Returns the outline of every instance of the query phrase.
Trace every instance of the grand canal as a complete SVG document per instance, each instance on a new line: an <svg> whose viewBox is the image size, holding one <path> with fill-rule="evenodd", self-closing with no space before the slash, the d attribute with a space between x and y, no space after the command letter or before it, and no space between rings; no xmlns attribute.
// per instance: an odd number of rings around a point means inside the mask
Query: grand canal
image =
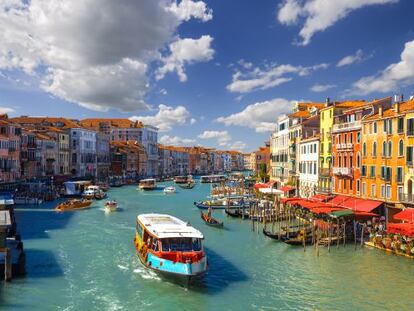
<svg viewBox="0 0 414 311"><path fill-rule="evenodd" d="M92 209L71 213L56 214L52 209L52 205L33 207L28 206L17 210L18 226L23 238L27 255L27 276L2 285L0 296L1 309L21 310L232 310L414 310L413 294L414 278L413 261L386 254L380 251L363 248L355 251L353 245L332 249L330 253L323 248L318 258L312 248L296 248L270 240L252 229L251 222L226 217L223 212L215 212L217 217L225 221L225 229L221 230L205 226L192 202L204 198L209 192L209 185L198 185L192 190L181 190L175 195L165 195L160 191L143 193L132 186L111 189L108 196L117 200L122 210L116 213L105 214L102 202L95 202ZM171 214L188 221L204 233L210 268L208 273L200 283L188 289L161 279L154 273L143 268L138 259L132 242L135 228L135 218L138 213L159 212Z"/></svg>

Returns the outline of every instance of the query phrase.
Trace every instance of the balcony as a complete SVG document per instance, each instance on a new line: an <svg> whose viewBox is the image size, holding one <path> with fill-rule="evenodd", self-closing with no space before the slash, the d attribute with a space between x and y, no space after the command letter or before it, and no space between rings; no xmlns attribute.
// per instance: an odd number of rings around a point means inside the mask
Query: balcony
<svg viewBox="0 0 414 311"><path fill-rule="evenodd" d="M332 192L332 188L330 187L317 187L316 190L317 193L322 194L331 194Z"/></svg>
<svg viewBox="0 0 414 311"><path fill-rule="evenodd" d="M353 148L353 144L351 143L342 143L340 144L336 144L335 146L337 150L347 149L351 149Z"/></svg>
<svg viewBox="0 0 414 311"><path fill-rule="evenodd" d="M333 133L347 131L357 130L361 128L361 121L355 121L353 122L348 122L340 124L334 124L333 127L332 131Z"/></svg>
<svg viewBox="0 0 414 311"><path fill-rule="evenodd" d="M333 167L333 174L339 176L352 176L353 172L353 170L352 168L344 167Z"/></svg>
<svg viewBox="0 0 414 311"><path fill-rule="evenodd" d="M331 175L331 169L327 168L320 168L319 171L319 175L321 176L330 177Z"/></svg>
<svg viewBox="0 0 414 311"><path fill-rule="evenodd" d="M405 203L414 204L414 194L410 194L400 193L398 195L398 200L403 203Z"/></svg>

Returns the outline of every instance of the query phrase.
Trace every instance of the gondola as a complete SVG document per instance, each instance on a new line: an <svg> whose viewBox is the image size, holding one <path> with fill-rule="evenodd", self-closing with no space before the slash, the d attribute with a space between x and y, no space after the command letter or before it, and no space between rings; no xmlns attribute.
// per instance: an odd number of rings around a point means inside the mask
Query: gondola
<svg viewBox="0 0 414 311"><path fill-rule="evenodd" d="M284 243L295 246L299 246L303 245L303 237L297 237L293 238L293 237L288 239L284 239L283 241ZM312 243L312 238L311 236L307 236L306 239L306 244L308 244Z"/></svg>
<svg viewBox="0 0 414 311"><path fill-rule="evenodd" d="M182 184L178 184L179 187L183 189L193 189L195 186L195 182L191 182L191 183Z"/></svg>
<svg viewBox="0 0 414 311"><path fill-rule="evenodd" d="M275 233L272 233L264 228L263 229L263 234L268 237L272 239L279 240L279 234Z"/></svg>
<svg viewBox="0 0 414 311"><path fill-rule="evenodd" d="M208 217L208 215L201 212L201 217L204 222L208 225L213 227L222 228L224 226L223 223L211 217Z"/></svg>
<svg viewBox="0 0 414 311"><path fill-rule="evenodd" d="M228 216L236 218L241 218L243 215L241 211L237 209L232 209L234 210L229 209L225 209L225 212Z"/></svg>

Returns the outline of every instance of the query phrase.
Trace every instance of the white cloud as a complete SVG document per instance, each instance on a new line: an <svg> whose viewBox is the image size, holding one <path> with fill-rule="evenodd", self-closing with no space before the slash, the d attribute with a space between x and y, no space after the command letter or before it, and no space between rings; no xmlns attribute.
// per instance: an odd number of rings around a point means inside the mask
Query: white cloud
<svg viewBox="0 0 414 311"><path fill-rule="evenodd" d="M228 131L204 131L202 134L198 135L198 138L203 139L216 139L218 144L223 147L228 146L228 145L232 138Z"/></svg>
<svg viewBox="0 0 414 311"><path fill-rule="evenodd" d="M160 91L160 94L165 95L169 94L168 93L166 89L162 88Z"/></svg>
<svg viewBox="0 0 414 311"><path fill-rule="evenodd" d="M15 111L13 108L5 107L0 107L0 114L6 114L11 113Z"/></svg>
<svg viewBox="0 0 414 311"><path fill-rule="evenodd" d="M235 150L242 150L246 148L247 147L246 143L245 143L241 141L236 141L230 145L230 149Z"/></svg>
<svg viewBox="0 0 414 311"><path fill-rule="evenodd" d="M280 65L270 65L262 69L258 67L250 68L248 71L244 65L242 70L237 69L232 77L232 82L226 87L230 92L245 93L257 90L265 90L274 87L292 80L294 75L299 76L304 76L308 75L313 71L321 69L325 69L330 65L326 64L320 64L307 67L299 66L295 66L288 64L284 64Z"/></svg>
<svg viewBox="0 0 414 311"><path fill-rule="evenodd" d="M168 145L181 146L185 146L194 145L196 141L197 140L186 138L182 138L178 136L173 136L165 135L161 137L159 141L161 144Z"/></svg>
<svg viewBox="0 0 414 311"><path fill-rule="evenodd" d="M176 1L168 8L172 12L181 20L187 21L191 19L191 17L197 18L205 22L211 20L213 17L213 11L207 7L203 1L199 1L195 2L190 0L182 0L178 5Z"/></svg>
<svg viewBox="0 0 414 311"><path fill-rule="evenodd" d="M186 38L184 39L179 39L169 45L170 55L162 58L163 66L159 68L156 73L156 79L158 80L163 79L168 72L176 72L181 82L184 82L188 79L184 69L185 64L191 64L197 62L208 61L212 59L215 51L210 47L213 39L210 35L204 35L197 39Z"/></svg>
<svg viewBox="0 0 414 311"><path fill-rule="evenodd" d="M364 77L354 83L351 89L345 92L351 94L364 95L376 92L386 93L387 92L396 91L398 88L414 84L414 40L405 43L405 47L401 54L399 62L390 65L379 73L375 75Z"/></svg>
<svg viewBox="0 0 414 311"><path fill-rule="evenodd" d="M276 98L269 101L259 102L249 105L243 110L225 117L220 117L215 120L228 126L241 126L253 129L257 132L269 132L274 130L276 125L276 120L278 116L291 110L293 102L282 98Z"/></svg>
<svg viewBox="0 0 414 311"><path fill-rule="evenodd" d="M171 0L95 0L73 1L45 0L10 0L0 2L0 69L19 70L38 78L42 88L53 95L95 110L105 111L112 107L127 111L149 108L145 103L145 97L148 87L147 75L150 62L160 57L159 51L175 37L179 25L192 17L205 21L211 18L211 13L205 6L204 2L182 1L175 10ZM183 13L187 8L192 8L190 13Z"/></svg>
<svg viewBox="0 0 414 311"><path fill-rule="evenodd" d="M357 50L355 54L349 55L343 58L338 62L336 66L339 67L341 67L349 65L356 63L358 63L364 60L364 55L362 50L360 49L358 50Z"/></svg>
<svg viewBox="0 0 414 311"><path fill-rule="evenodd" d="M162 104L158 106L158 112L153 116L133 116L129 119L134 121L137 120L142 122L146 124L152 125L158 127L160 132L170 131L174 127L178 125L183 125L187 122L190 117L189 111L183 106L172 107Z"/></svg>
<svg viewBox="0 0 414 311"><path fill-rule="evenodd" d="M306 45L310 43L311 39L315 33L322 31L330 27L353 11L367 6L394 3L399 1L397 0L316 0L285 0L279 7L279 9L277 17L280 23L287 25L297 24L302 18L304 21L303 25L299 33L302 39L302 45Z"/></svg>
<svg viewBox="0 0 414 311"><path fill-rule="evenodd" d="M198 121L194 118L191 118L190 121L191 126L192 125L196 123Z"/></svg>
<svg viewBox="0 0 414 311"><path fill-rule="evenodd" d="M310 89L311 91L316 92L324 92L328 90L336 87L336 85L330 84L324 84L326 85L320 84L314 84Z"/></svg>

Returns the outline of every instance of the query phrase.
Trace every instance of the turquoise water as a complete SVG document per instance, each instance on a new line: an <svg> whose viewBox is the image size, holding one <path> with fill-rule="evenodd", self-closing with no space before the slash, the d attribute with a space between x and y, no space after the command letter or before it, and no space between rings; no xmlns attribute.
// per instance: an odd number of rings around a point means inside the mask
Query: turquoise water
<svg viewBox="0 0 414 311"><path fill-rule="evenodd" d="M209 185L198 185L192 190L180 190L176 195L164 195L162 191L142 192L131 186L111 189L108 196L118 201L122 211L105 215L102 202L95 202L92 209L77 212L58 214L51 210L52 206L27 207L17 212L18 226L23 238L27 255L27 276L0 285L0 309L22 310L233 310L414 310L414 261L366 248L354 250L353 246L333 248L329 254L327 249L322 249L318 258L313 248L297 248L273 241L254 231L250 221L228 218L220 211L215 211L215 216L224 220L226 226L223 230L207 227L202 221L198 210L193 206L193 202L205 197L209 191ZM208 273L200 283L188 289L161 279L155 273L144 268L135 253L133 242L136 214L154 212L169 213L189 222L204 233L210 268Z"/></svg>

